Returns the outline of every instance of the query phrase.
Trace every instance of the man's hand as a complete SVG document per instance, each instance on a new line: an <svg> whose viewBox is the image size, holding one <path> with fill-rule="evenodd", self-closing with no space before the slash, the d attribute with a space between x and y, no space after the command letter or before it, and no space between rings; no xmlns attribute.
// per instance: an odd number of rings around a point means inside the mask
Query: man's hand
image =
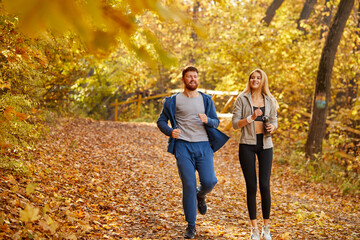
<svg viewBox="0 0 360 240"><path fill-rule="evenodd" d="M205 123L206 125L208 123L208 119L206 115L207 114L203 114L199 113L198 115L200 118L201 122Z"/></svg>
<svg viewBox="0 0 360 240"><path fill-rule="evenodd" d="M176 138L177 139L181 133L181 130L179 129L174 129L171 134L172 138Z"/></svg>

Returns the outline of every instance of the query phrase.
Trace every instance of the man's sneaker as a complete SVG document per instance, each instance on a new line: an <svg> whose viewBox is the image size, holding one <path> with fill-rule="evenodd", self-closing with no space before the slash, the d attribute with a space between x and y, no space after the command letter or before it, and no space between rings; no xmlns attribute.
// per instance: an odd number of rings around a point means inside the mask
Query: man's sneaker
<svg viewBox="0 0 360 240"><path fill-rule="evenodd" d="M186 228L185 239L191 239L195 238L196 230L195 226L189 226Z"/></svg>
<svg viewBox="0 0 360 240"><path fill-rule="evenodd" d="M262 231L261 236L263 240L272 240L272 239L270 231L270 225L266 225L262 227Z"/></svg>
<svg viewBox="0 0 360 240"><path fill-rule="evenodd" d="M200 214L205 215L207 211L207 207L205 199L205 197L201 198L197 196L197 201L198 209Z"/></svg>
<svg viewBox="0 0 360 240"><path fill-rule="evenodd" d="M260 240L260 238L259 231L257 227L251 227L251 236L250 240Z"/></svg>

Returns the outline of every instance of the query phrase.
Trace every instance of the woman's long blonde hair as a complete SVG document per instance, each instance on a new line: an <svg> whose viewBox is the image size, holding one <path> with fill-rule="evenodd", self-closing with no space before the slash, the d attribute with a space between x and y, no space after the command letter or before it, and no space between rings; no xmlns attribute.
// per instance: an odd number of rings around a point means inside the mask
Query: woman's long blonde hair
<svg viewBox="0 0 360 240"><path fill-rule="evenodd" d="M250 79L253 73L258 72L261 76L261 93L269 97L274 103L277 109L279 106L277 100L274 98L269 89L268 78L266 74L263 70L259 69L254 69L249 75L247 83L245 89L241 92L244 93L251 93Z"/></svg>

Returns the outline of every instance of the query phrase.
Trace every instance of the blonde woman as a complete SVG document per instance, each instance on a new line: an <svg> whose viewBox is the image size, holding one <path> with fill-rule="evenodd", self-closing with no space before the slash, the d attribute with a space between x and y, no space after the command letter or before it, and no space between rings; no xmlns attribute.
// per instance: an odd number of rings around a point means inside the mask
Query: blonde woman
<svg viewBox="0 0 360 240"><path fill-rule="evenodd" d="M251 225L251 239L259 240L260 236L257 222L256 203L257 184L256 163L256 155L258 159L259 171L259 184L261 196L261 201L263 220L263 224L261 238L267 240L271 239L269 220L271 203L270 184L270 179L273 155L273 144L271 134L277 127L277 111L278 105L275 99L269 91L268 80L266 73L259 68L250 73L246 88L243 92L239 94L235 103L232 120L234 129L241 129L241 134L239 146L239 157L240 163L246 184L247 194L247 204Z"/></svg>

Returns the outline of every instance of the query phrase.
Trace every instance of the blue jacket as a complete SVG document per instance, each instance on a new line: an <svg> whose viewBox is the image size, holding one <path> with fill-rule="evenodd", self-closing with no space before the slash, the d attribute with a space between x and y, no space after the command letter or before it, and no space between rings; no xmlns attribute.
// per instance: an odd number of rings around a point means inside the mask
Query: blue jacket
<svg viewBox="0 0 360 240"><path fill-rule="evenodd" d="M205 113L208 118L208 122L205 126L208 136L211 147L213 150L215 152L221 148L227 141L230 138L216 128L219 126L219 120L217 116L214 104L210 96L201 92L204 101ZM168 152L174 154L174 150L175 144L176 139L171 137L172 131L178 127L175 120L176 104L176 95L180 93L177 93L169 97L166 97L163 109L157 121L157 125L161 132L170 137L168 141ZM170 119L171 127L169 127L168 122Z"/></svg>

